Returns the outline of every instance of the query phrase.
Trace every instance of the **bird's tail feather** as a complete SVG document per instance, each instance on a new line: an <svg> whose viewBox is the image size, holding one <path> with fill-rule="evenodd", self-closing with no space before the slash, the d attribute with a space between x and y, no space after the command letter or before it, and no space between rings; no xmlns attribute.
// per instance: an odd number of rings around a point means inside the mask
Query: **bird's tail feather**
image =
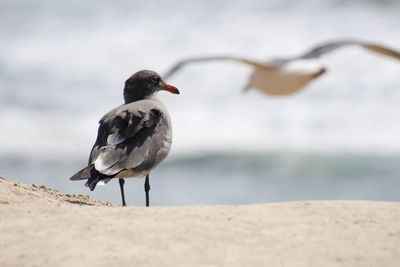
<svg viewBox="0 0 400 267"><path fill-rule="evenodd" d="M88 180L85 185L86 186L92 191L95 189L96 185L100 182L106 183L110 181L113 177L114 176L108 176L101 173L96 170L93 165L84 168L71 177L70 180L79 180L88 179Z"/></svg>
<svg viewBox="0 0 400 267"><path fill-rule="evenodd" d="M92 165L89 166L84 168L79 171L71 177L68 179L73 180L78 180L89 179L91 177L91 173Z"/></svg>
<svg viewBox="0 0 400 267"><path fill-rule="evenodd" d="M85 185L87 188L88 186L90 190L93 191L95 188L97 184L100 180L100 178L98 177L90 177L86 183Z"/></svg>
<svg viewBox="0 0 400 267"><path fill-rule="evenodd" d="M90 177L89 177L87 182L86 182L85 186L89 187L90 190L93 191L98 183L101 182L101 184L104 184L110 181L114 176L111 176L105 175L99 172L95 169L93 165L92 164L90 171Z"/></svg>

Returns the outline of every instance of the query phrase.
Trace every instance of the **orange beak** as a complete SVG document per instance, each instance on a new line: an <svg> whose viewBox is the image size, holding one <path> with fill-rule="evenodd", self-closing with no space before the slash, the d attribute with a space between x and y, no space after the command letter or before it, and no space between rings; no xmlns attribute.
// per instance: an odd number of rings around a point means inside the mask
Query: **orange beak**
<svg viewBox="0 0 400 267"><path fill-rule="evenodd" d="M180 94L179 90L174 86L166 84L163 88L163 90L168 91L171 93L176 94Z"/></svg>

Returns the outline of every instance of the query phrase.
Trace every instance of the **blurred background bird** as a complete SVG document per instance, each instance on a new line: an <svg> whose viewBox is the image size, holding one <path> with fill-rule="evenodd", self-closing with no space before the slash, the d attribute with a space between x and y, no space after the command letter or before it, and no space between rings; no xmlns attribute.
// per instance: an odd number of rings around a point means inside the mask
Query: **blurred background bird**
<svg viewBox="0 0 400 267"><path fill-rule="evenodd" d="M222 0L186 1L170 0L162 5L160 1L30 0L8 1L0 1L0 175L29 184L41 184L73 194L88 194L87 188L64 179L85 163L98 127L97 121L106 111L121 104L121 81L139 69L152 69L161 74L178 59L191 55L241 55L245 58L260 59L303 54L304 50L322 42L350 37L360 40L371 40L394 49L399 49L400 39L400 2L396 0L310 0L304 1L282 0ZM390 60L351 47L323 55L322 60L329 73L293 97L262 97L256 92L242 96L240 90L253 70L246 65L212 62L203 66L189 65L168 80L182 91L180 98L164 93L163 98L171 116L174 142L168 160L160 164L152 173L152 205L239 204L310 199L341 199L400 200L400 106L400 63ZM90 197L120 203L118 181L110 181L111 186L101 187L90 193ZM143 184L133 183L125 189L131 203L143 203Z"/></svg>
<svg viewBox="0 0 400 267"><path fill-rule="evenodd" d="M325 73L327 69L319 59L326 54L346 46L359 46L373 52L400 60L400 52L394 50L384 46L375 43L351 40L338 40L334 41L329 41L314 47L310 50L298 56L290 58L280 58L264 62L233 56L214 56L194 57L181 60L176 63L168 70L164 76L167 79L188 64L198 62L226 60L246 64L254 68L248 81L242 91L247 91L252 88L254 88L268 95L281 96L289 95L297 92L307 86L311 81ZM356 63L354 61L348 64L351 65ZM361 76L356 78L362 79Z"/></svg>

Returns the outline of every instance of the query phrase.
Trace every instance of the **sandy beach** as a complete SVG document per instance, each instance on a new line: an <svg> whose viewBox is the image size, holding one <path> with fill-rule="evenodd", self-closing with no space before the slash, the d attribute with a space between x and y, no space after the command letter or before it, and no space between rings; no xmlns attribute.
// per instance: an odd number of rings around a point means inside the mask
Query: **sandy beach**
<svg viewBox="0 0 400 267"><path fill-rule="evenodd" d="M314 201L232 206L126 207L91 199L84 195L69 195L43 186L22 184L11 180L0 178L0 249L1 253L0 266L201 266L399 266L400 258L400 203L361 201Z"/></svg>

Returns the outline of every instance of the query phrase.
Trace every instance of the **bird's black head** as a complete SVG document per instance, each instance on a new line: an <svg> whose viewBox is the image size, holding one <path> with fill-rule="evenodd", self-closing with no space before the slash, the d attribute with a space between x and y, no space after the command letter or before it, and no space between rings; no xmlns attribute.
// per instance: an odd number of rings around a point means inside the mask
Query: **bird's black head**
<svg viewBox="0 0 400 267"><path fill-rule="evenodd" d="M131 77L126 80L124 90L124 95L125 103L129 103L151 97L153 95L160 90L165 90L175 94L180 94L177 88L173 86L166 84L162 79L159 74L153 71L149 70L141 70L132 75Z"/></svg>

